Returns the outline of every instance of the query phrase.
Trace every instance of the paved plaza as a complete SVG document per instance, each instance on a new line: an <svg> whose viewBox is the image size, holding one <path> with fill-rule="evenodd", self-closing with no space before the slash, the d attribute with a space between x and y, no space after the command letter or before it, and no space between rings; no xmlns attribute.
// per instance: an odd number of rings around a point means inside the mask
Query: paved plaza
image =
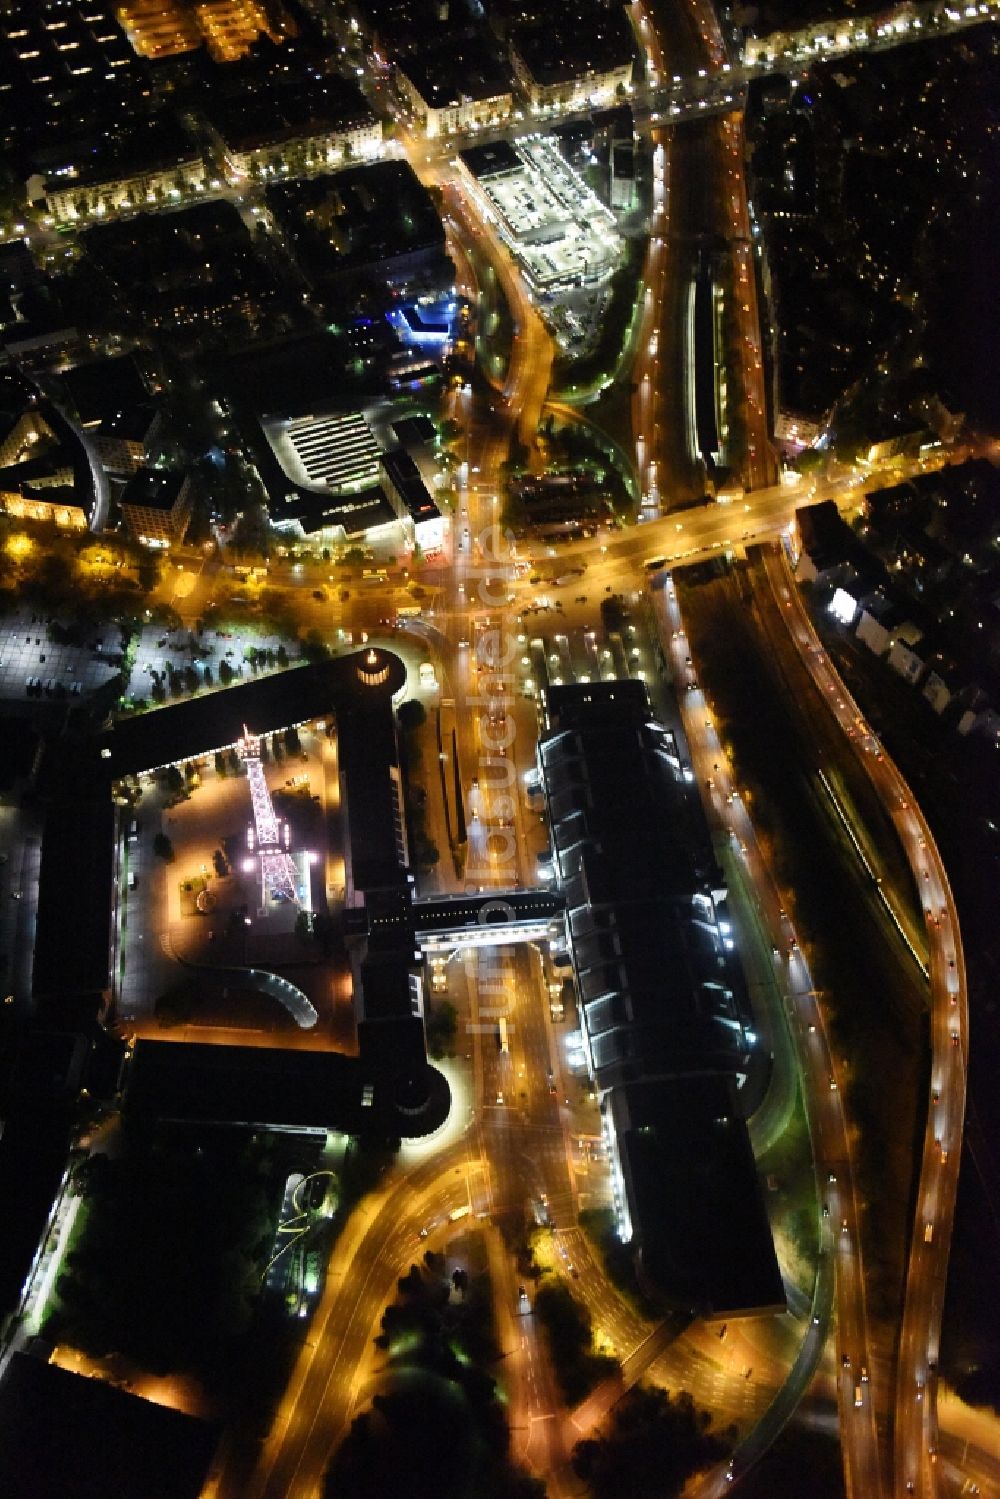
<svg viewBox="0 0 1000 1499"><path fill-rule="evenodd" d="M0 621L0 699L10 702L52 701L84 697L104 686L116 674L121 650L121 634L115 624L104 624L88 629L83 644L70 645L54 642L47 621L27 608L20 608ZM221 663L226 660L236 676L248 680L254 674L244 655L248 649L276 651L282 643L293 659L297 648L277 635L248 627L233 631L206 630L199 637L184 627L171 630L153 622L145 624L135 644L135 659L130 682L131 696L150 699L156 671L166 682L170 670L181 671L193 665L203 680L206 666L217 685Z"/></svg>

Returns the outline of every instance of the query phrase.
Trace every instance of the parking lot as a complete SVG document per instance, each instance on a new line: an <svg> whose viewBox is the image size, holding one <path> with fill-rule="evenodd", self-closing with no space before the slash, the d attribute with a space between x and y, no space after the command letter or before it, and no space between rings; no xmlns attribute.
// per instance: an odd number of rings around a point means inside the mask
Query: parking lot
<svg viewBox="0 0 1000 1499"><path fill-rule="evenodd" d="M10 701L52 700L81 698L105 685L118 671L122 637L115 624L104 624L88 630L83 644L71 645L54 642L47 620L27 609L19 609L0 622L0 698ZM253 628L224 632L208 630L198 637L185 628L171 630L151 622L143 628L136 642L130 689L132 697L150 699L157 672L167 685L170 674L192 666L201 681L218 682L221 663L226 660L235 677L254 675L244 656L248 649L276 652L283 640L278 635L262 633ZM290 659L296 648L284 641Z"/></svg>
<svg viewBox="0 0 1000 1499"><path fill-rule="evenodd" d="M5 618L0 626L0 697L7 699L27 699L33 696L78 696L95 690L107 682L117 669L108 662L120 649L120 634L115 626L99 627L90 632L87 646L59 645L51 639L46 621L28 609L20 609Z"/></svg>
<svg viewBox="0 0 1000 1499"><path fill-rule="evenodd" d="M529 281L536 293L546 290L565 290L584 284L598 286L615 270L621 256L621 243L612 214L562 156L554 139L539 136L519 139L516 148L523 170L485 178L478 185L498 216L504 237L524 268Z"/></svg>

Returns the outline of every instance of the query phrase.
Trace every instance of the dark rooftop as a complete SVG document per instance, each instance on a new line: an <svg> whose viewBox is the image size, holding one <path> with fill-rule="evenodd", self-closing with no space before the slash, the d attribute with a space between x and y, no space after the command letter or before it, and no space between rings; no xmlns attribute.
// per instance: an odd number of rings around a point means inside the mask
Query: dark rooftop
<svg viewBox="0 0 1000 1499"><path fill-rule="evenodd" d="M123 413L140 411L147 427L152 406L152 400L135 360L131 355L78 364L61 376L61 383L68 392L83 427L109 422Z"/></svg>
<svg viewBox="0 0 1000 1499"><path fill-rule="evenodd" d="M468 100L484 100L510 93L513 87L512 71L492 46L480 35L466 36L448 36L436 45L423 48L400 59L398 66L417 90L429 108L440 109Z"/></svg>
<svg viewBox="0 0 1000 1499"><path fill-rule="evenodd" d="M824 501L815 505L799 507L796 511L796 518L803 547L819 573L841 566L851 569L869 590L876 588L888 581L885 568L856 535L841 515L834 501Z"/></svg>
<svg viewBox="0 0 1000 1499"><path fill-rule="evenodd" d="M331 528L342 528L346 537L361 536L374 527L393 523L398 517L382 488L378 485L336 497L308 489L288 479L274 457L275 472L270 483L271 466L257 464L268 493L268 506L270 517L275 524L298 522L306 536Z"/></svg>
<svg viewBox="0 0 1000 1499"><path fill-rule="evenodd" d="M388 1057L352 1056L326 1051L250 1046L223 1046L139 1040L128 1068L123 1107L129 1115L149 1118L260 1126L291 1131L338 1129L347 1133L414 1138L433 1132L447 1117L451 1094L443 1075L424 1061L420 1021L409 1024L417 1045L400 1066L400 1047L395 1043Z"/></svg>
<svg viewBox="0 0 1000 1499"><path fill-rule="evenodd" d="M0 1491L9 1499L198 1499L219 1437L215 1427L169 1407L135 1397L102 1380L79 1375L19 1352L14 1354L0 1383Z"/></svg>
<svg viewBox="0 0 1000 1499"><path fill-rule="evenodd" d="M554 0L543 22L512 27L512 42L536 83L551 85L626 64L635 58L635 40L622 5L605 6L593 0Z"/></svg>
<svg viewBox="0 0 1000 1499"><path fill-rule="evenodd" d="M408 448L435 441L436 429L432 420L426 416L402 417L392 422L392 429L398 442Z"/></svg>
<svg viewBox="0 0 1000 1499"><path fill-rule="evenodd" d="M544 697L549 726L539 745L551 839L559 863L561 891L566 897L577 982L594 1068L602 1085L696 1070L737 1073L747 1066L749 1011L742 969L722 940L712 895L722 884L701 805L694 788L684 780L677 740L654 716L642 683L617 681L548 688Z"/></svg>
<svg viewBox="0 0 1000 1499"><path fill-rule="evenodd" d="M424 252L443 253L445 240L443 223L428 192L406 161L386 160L266 188L267 203L290 238L306 274L320 277L361 268L369 271Z"/></svg>
<svg viewBox="0 0 1000 1499"><path fill-rule="evenodd" d="M493 142L485 143L462 149L458 154L470 173L480 181L493 176L503 175L520 169L522 165L521 160L511 142L501 139Z"/></svg>
<svg viewBox="0 0 1000 1499"><path fill-rule="evenodd" d="M169 514L178 500L187 477L184 472L177 470L144 469L137 470L130 478L120 497L120 502L123 506L130 505L156 510Z"/></svg>
<svg viewBox="0 0 1000 1499"><path fill-rule="evenodd" d="M249 151L294 139L307 138L374 123L375 115L361 91L352 80L329 74L317 79L305 74L297 77L293 83L279 85L269 79L250 90L231 97L217 91L206 100L205 109L210 120L231 149Z"/></svg>
<svg viewBox="0 0 1000 1499"><path fill-rule="evenodd" d="M110 797L88 795L83 788L71 794L64 794L48 808L42 845L31 993L37 999L59 1007L68 996L101 995L110 982L109 922L113 851L113 810ZM86 878L81 878L86 858Z"/></svg>
<svg viewBox="0 0 1000 1499"><path fill-rule="evenodd" d="M201 158L201 150L173 115L138 120L130 119L127 126L115 133L103 132L66 150L60 172L46 180L46 191L64 190L126 178L149 171L161 171Z"/></svg>
<svg viewBox="0 0 1000 1499"><path fill-rule="evenodd" d="M384 718L391 695L403 685L405 670L397 657L386 654L391 674L384 685L364 686L358 676L361 652L312 665L301 666L123 720L99 738L99 749L109 751L106 768L111 780L186 759L238 741L246 724L259 734L269 733L336 709L339 718L346 710L351 720L367 724L368 715Z"/></svg>
<svg viewBox="0 0 1000 1499"><path fill-rule="evenodd" d="M414 460L404 449L400 448L382 454L380 462L385 473L399 494L410 516L415 522L430 519L441 513L427 488Z"/></svg>
<svg viewBox="0 0 1000 1499"><path fill-rule="evenodd" d="M718 1076L700 1076L631 1084L613 1091L612 1104L618 1145L633 1210L643 1276L677 1304L719 1316L753 1313L785 1306L785 1298L767 1214L745 1122L741 1116L732 1080Z"/></svg>

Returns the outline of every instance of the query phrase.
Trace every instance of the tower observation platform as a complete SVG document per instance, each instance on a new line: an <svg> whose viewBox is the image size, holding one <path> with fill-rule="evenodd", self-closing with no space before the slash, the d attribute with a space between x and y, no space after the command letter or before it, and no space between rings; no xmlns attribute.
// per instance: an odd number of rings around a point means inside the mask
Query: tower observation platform
<svg viewBox="0 0 1000 1499"><path fill-rule="evenodd" d="M244 727L243 736L239 742L238 751L246 767L253 811L256 848L260 867L262 902L266 907L269 898L298 903L295 866L286 843L282 843L282 827L274 810L260 755L260 739Z"/></svg>

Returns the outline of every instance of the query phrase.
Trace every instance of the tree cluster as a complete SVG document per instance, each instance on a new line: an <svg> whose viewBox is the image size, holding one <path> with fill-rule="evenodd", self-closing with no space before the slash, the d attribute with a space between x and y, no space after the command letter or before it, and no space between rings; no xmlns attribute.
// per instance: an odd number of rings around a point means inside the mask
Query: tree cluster
<svg viewBox="0 0 1000 1499"><path fill-rule="evenodd" d="M732 1427L717 1433L711 1429L711 1414L697 1408L687 1390L674 1395L658 1387L639 1385L627 1392L614 1408L606 1436L580 1441L573 1450L572 1467L587 1484L594 1499L673 1499L681 1494L690 1478L724 1460L732 1450L737 1431Z"/></svg>
<svg viewBox="0 0 1000 1499"><path fill-rule="evenodd" d="M442 1257L430 1254L398 1282L399 1299L386 1310L376 1344L390 1353L388 1386L374 1397L371 1408L358 1417L328 1468L324 1488L325 1499L385 1499L385 1495L404 1494L410 1499L543 1499L544 1487L510 1461L509 1432L493 1379L483 1367L498 1356L492 1332L488 1286L484 1277L469 1282L461 1271L451 1278L458 1295L452 1296Z"/></svg>
<svg viewBox="0 0 1000 1499"><path fill-rule="evenodd" d="M56 1308L46 1322L46 1336L67 1341L97 1357L117 1352L156 1372L191 1370L205 1374L223 1367L249 1325L274 1227L267 1149L226 1131L148 1136L127 1130L119 1156L94 1155L86 1161L78 1185L85 1194L84 1229L57 1283Z"/></svg>
<svg viewBox="0 0 1000 1499"><path fill-rule="evenodd" d="M428 1051L432 1059L439 1060L445 1056L452 1054L457 1033L457 1012L455 1007L447 998L427 1003L425 1010L425 1033Z"/></svg>
<svg viewBox="0 0 1000 1499"><path fill-rule="evenodd" d="M620 1371L620 1366L613 1356L597 1352L594 1347L591 1316L587 1307L574 1296L568 1283L560 1276L543 1281L535 1295L534 1312L543 1327L556 1378L564 1401L571 1406L578 1404L602 1380Z"/></svg>

